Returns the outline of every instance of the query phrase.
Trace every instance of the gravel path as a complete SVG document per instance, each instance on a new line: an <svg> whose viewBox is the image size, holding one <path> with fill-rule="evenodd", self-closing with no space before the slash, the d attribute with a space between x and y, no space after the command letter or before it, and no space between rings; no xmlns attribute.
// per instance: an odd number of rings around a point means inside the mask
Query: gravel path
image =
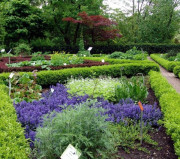
<svg viewBox="0 0 180 159"><path fill-rule="evenodd" d="M180 79L176 77L175 77L174 73L170 72L169 72L160 65L160 71L161 73L168 81L174 88L179 94L180 92ZM149 57L147 58L152 61L154 61Z"/></svg>

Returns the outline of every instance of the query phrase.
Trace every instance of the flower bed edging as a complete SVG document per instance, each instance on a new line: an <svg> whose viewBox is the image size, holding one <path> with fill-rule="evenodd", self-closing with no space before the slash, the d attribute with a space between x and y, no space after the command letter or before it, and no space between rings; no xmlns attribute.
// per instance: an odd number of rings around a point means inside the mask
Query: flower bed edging
<svg viewBox="0 0 180 159"><path fill-rule="evenodd" d="M180 94L175 91L174 89L168 82L160 73L153 71L152 71L149 73L150 77L150 82L151 86L159 100L161 108L162 113L163 111L164 117L164 124L167 130L167 132L172 138L174 142L174 146L175 152L179 157L179 159L180 159Z"/></svg>

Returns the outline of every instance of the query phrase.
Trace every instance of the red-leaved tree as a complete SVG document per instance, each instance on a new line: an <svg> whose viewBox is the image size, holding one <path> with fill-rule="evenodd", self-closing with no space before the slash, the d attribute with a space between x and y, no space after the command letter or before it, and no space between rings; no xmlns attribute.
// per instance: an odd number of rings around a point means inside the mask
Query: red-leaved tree
<svg viewBox="0 0 180 159"><path fill-rule="evenodd" d="M76 24L85 26L84 29L85 34L91 37L93 43L95 43L97 41L104 41L118 37L118 38L122 37L122 35L118 33L121 32L117 29L113 29L113 26L117 25L117 23L105 17L100 15L96 15L88 16L86 12L81 12L77 15L81 17L81 20L77 20L71 17L63 18L63 22L64 21L75 23L78 23ZM77 35L77 32L74 34Z"/></svg>

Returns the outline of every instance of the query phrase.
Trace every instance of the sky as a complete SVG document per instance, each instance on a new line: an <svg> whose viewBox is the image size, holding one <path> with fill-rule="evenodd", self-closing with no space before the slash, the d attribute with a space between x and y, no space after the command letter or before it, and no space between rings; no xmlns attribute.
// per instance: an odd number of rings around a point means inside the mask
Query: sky
<svg viewBox="0 0 180 159"><path fill-rule="evenodd" d="M104 2L102 2L110 7L110 8L115 9L120 9L124 12L128 12L126 11L128 10L132 7L129 6L130 0L104 0Z"/></svg>

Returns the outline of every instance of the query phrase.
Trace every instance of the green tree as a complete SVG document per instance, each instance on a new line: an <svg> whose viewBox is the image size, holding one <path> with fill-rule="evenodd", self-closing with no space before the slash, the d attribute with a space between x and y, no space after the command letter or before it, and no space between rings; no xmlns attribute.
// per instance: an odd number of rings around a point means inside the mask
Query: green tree
<svg viewBox="0 0 180 159"><path fill-rule="evenodd" d="M58 1L46 0L47 3L43 2L42 3L42 8L44 12L44 16L48 18L47 19L49 26L49 32L48 34L52 39L56 39L57 42L62 44L63 43L67 45L74 45L78 43L78 41L77 41L80 36L80 24L72 25L71 26L70 22L66 22L62 21L63 18L68 17L72 17L75 19L79 18L78 17L78 13L84 11L85 11L90 15L98 15L103 11L99 8L101 8L103 0L70 0Z"/></svg>
<svg viewBox="0 0 180 159"><path fill-rule="evenodd" d="M133 7L128 11L127 10L127 15L121 11L116 9L111 15L111 18L116 20L118 23L118 28L121 32L123 36L123 38L116 40L115 41L115 42L120 43L140 43L138 42L145 43L162 43L171 42L171 41L177 33L179 28L180 21L179 14L179 10L177 10L177 6L179 5L180 1L178 0L140 0L136 1L132 0L128 5Z"/></svg>
<svg viewBox="0 0 180 159"><path fill-rule="evenodd" d="M5 37L5 41L6 45L11 46L9 47L13 47L17 44L15 43L24 42L30 43L31 40L35 38L42 37L44 37L45 22L41 15L43 13L42 12L39 8L31 6L27 0L13 0L9 2L8 8L4 11L5 19L5 30L7 33Z"/></svg>

